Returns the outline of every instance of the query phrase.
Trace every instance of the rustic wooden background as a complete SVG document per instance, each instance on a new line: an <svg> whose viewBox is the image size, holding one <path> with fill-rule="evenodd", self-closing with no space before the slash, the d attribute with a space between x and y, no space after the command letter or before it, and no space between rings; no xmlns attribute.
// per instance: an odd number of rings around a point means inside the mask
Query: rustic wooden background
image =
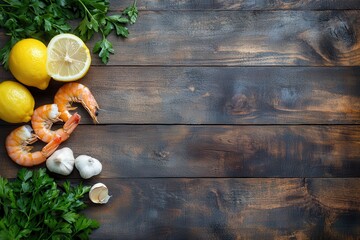
<svg viewBox="0 0 360 240"><path fill-rule="evenodd" d="M88 184L103 182L108 186L112 197L107 205L97 206L90 204L86 214L100 221L101 227L92 234L93 239L360 239L360 0L348 0L138 0L140 15L137 23L130 27L130 37L124 40L111 37L116 52L106 67L93 55L93 64L88 74L81 82L90 88L100 104L99 125L94 125L84 110L78 109L83 117L80 127L64 145L71 147L76 155L89 154L103 161L102 175L84 182ZM0 175L13 178L19 168L7 156L4 148L0 148ZM36 99L36 106L52 102L53 96L61 84L53 81L47 91L31 90ZM112 12L120 11L133 1L111 1ZM0 139L4 140L6 136L15 126L0 122ZM13 77L0 67L0 82ZM75 171L70 177L76 182L80 178ZM6 38L0 33L0 42ZM95 39L87 44L93 46Z"/></svg>

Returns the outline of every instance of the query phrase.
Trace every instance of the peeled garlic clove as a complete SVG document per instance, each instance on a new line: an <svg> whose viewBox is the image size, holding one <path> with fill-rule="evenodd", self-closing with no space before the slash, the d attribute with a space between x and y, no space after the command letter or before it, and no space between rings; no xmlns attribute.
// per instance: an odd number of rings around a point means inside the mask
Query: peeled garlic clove
<svg viewBox="0 0 360 240"><path fill-rule="evenodd" d="M108 195L108 188L102 183L96 183L96 184L92 186L89 192L89 196L90 200L94 203L100 204L104 204L107 203L111 196Z"/></svg>
<svg viewBox="0 0 360 240"><path fill-rule="evenodd" d="M100 161L90 156L86 155L79 155L75 160L75 166L78 170L82 178L87 179L99 174L102 170L102 165Z"/></svg>

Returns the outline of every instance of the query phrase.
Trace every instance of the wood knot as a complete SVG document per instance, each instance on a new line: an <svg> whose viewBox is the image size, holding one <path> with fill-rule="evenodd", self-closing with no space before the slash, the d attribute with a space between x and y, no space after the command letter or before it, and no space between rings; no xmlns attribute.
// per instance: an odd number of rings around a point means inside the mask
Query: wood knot
<svg viewBox="0 0 360 240"><path fill-rule="evenodd" d="M329 32L335 42L339 43L345 47L348 48L352 47L356 42L356 39L355 32L352 25L350 25L348 21L343 19L343 18L338 16L338 17L332 19L328 22L329 26Z"/></svg>
<svg viewBox="0 0 360 240"><path fill-rule="evenodd" d="M319 47L322 54L327 58L331 60L338 60L343 54L348 52L352 50L352 48L356 45L357 39L356 35L352 21L348 20L345 15L340 15L336 14L335 16L331 15L329 19L323 23L323 33L319 41Z"/></svg>
<svg viewBox="0 0 360 240"><path fill-rule="evenodd" d="M240 94L236 94L236 95L232 97L231 102L229 102L226 106L226 107L228 114L235 115L244 115L249 114L255 111L256 109L256 101L254 96L246 96L245 94L241 93Z"/></svg>

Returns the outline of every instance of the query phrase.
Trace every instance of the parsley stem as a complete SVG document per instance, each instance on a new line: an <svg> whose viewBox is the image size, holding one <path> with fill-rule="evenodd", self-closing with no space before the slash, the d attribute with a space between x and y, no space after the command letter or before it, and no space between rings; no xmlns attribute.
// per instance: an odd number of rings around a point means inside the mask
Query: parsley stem
<svg viewBox="0 0 360 240"><path fill-rule="evenodd" d="M14 14L11 12L6 12L5 10L5 13L13 17L14 18L19 19L19 16L15 14Z"/></svg>
<svg viewBox="0 0 360 240"><path fill-rule="evenodd" d="M82 5L84 9L87 13L90 18L97 22L97 21L93 16L89 10L84 3L80 0L77 1Z"/></svg>

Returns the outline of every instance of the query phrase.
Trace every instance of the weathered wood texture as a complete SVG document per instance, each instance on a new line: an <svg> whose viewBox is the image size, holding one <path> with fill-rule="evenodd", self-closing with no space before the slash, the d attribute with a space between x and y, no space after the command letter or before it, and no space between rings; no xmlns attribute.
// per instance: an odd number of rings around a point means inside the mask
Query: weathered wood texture
<svg viewBox="0 0 360 240"><path fill-rule="evenodd" d="M138 0L139 10L228 10L282 10L331 10L335 9L339 10L354 9L360 9L360 2L357 0L324 0L326 1L318 0L277 0ZM133 0L118 1L114 0L110 1L111 11L119 11L133 3Z"/></svg>
<svg viewBox="0 0 360 240"><path fill-rule="evenodd" d="M191 126L175 125L163 126L151 125L147 126L123 125L84 125L77 128L69 140L62 145L72 147L75 155L86 154L100 159L103 163L103 171L100 178L139 177L360 177L360 128L356 126ZM14 177L16 173L15 163L6 157L4 157L2 167L7 177ZM10 129L1 127L0 139L4 139ZM7 156L5 150L0 148L0 156ZM75 174L71 177L79 177Z"/></svg>
<svg viewBox="0 0 360 240"><path fill-rule="evenodd" d="M111 187L109 191L112 196L108 205L102 206L92 206L87 210L86 214L101 221L102 227L94 232L92 239L243 239L357 239L360 234L360 183L359 179L274 179L119 179L105 180L104 183Z"/></svg>
<svg viewBox="0 0 360 240"><path fill-rule="evenodd" d="M360 66L360 10L345 10L343 11L190 11L143 11L137 23L129 28L131 33L128 39L123 40L113 35L109 38L113 43L116 54L112 56L109 65L206 65L231 66L254 66L263 65L270 66L279 65L296 66L300 65L309 66ZM93 54L93 63L97 65L101 64L99 59ZM92 47L99 38L95 38L87 44ZM3 33L0 34L1 39L6 39Z"/></svg>
<svg viewBox="0 0 360 240"><path fill-rule="evenodd" d="M140 15L138 22L129 27L130 37L124 40L111 36L115 52L108 65L102 65L96 56L92 55L93 65L82 82L90 88L100 104L99 124L95 126L81 106L78 110L83 117L81 124L63 146L70 146L76 155L89 153L103 162L102 174L84 182L88 184L103 182L108 186L112 197L108 205L96 206L91 204L86 214L100 221L101 227L92 234L93 239L324 239L359 239L360 233L360 20L360 1L278 0L194 0L138 0ZM52 80L48 90L42 91L31 88L37 106L53 102L53 96L61 84ZM14 178L20 167L11 161L2 146L0 150L0 176ZM0 142L17 126L0 122ZM112 13L116 13L133 1L111 1ZM0 68L0 82L13 77ZM76 169L69 177L74 182L81 181ZM4 32L0 30L0 48L6 39ZM38 142L34 145L36 151L44 145ZM92 48L97 37L87 44ZM54 175L60 181L66 178Z"/></svg>
<svg viewBox="0 0 360 240"><path fill-rule="evenodd" d="M230 11L146 11L142 13L137 24L130 27L130 37L124 41L118 40L113 36L109 37L113 43L116 53L110 60L109 65L197 65L244 66L265 65L269 66L280 65L295 66L299 65L310 66L360 66L360 11L356 10L349 11L248 11L242 12ZM101 64L94 55L94 64ZM93 46L95 39L88 45Z"/></svg>
<svg viewBox="0 0 360 240"><path fill-rule="evenodd" d="M360 124L360 67L335 68L277 67L161 67L112 67L98 66L91 68L88 75L81 81L91 89L100 105L99 122L103 124L129 123L144 124L312 124ZM54 95L61 84L53 81L47 91L42 91L31 89L37 101L36 106L52 103ZM91 119L81 106L78 110L83 117L82 123L92 123ZM13 79L10 74L0 70L0 80Z"/></svg>
<svg viewBox="0 0 360 240"><path fill-rule="evenodd" d="M230 66L277 65L332 66L336 65L347 66L360 66L360 46L359 42L360 28L360 10L348 10L346 11L205 11L146 11L142 12L137 24L130 26L130 37L125 40L118 39L113 35L109 38L113 43L116 53L110 60L109 65L211 65ZM97 57L93 54L94 64L101 64ZM87 44L92 48L97 38Z"/></svg>

